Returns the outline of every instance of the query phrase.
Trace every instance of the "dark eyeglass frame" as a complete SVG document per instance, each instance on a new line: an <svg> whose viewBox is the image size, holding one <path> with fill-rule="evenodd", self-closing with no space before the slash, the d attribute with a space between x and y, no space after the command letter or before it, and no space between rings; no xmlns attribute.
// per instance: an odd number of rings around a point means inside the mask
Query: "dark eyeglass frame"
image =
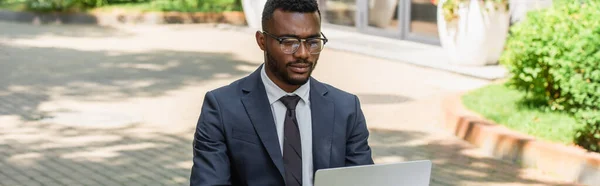
<svg viewBox="0 0 600 186"><path fill-rule="evenodd" d="M323 37L301 38L287 36L281 37L276 36L265 31L262 31L262 33L278 41L281 47L279 48L281 49L283 41L287 39L296 39L301 44L295 50L290 53L285 52L283 53L289 54L293 54L302 46L302 42L306 42L307 40L318 39L323 40L323 45L320 51L319 51L315 53L310 53L313 54L318 54L323 50L325 46L328 41L327 37L321 32L320 33Z"/></svg>

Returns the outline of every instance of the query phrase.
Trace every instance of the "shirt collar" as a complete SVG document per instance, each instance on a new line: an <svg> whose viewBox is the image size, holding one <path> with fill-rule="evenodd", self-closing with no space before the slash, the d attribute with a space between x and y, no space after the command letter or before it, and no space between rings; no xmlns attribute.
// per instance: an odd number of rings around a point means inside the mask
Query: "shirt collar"
<svg viewBox="0 0 600 186"><path fill-rule="evenodd" d="M263 84L264 84L269 101L270 104L272 104L279 100L282 97L286 95L298 95L304 103L309 103L310 81L310 79L303 85L298 88L298 89L291 93L288 93L283 90L274 83L267 75L265 69L265 65L262 65L261 70L261 79Z"/></svg>

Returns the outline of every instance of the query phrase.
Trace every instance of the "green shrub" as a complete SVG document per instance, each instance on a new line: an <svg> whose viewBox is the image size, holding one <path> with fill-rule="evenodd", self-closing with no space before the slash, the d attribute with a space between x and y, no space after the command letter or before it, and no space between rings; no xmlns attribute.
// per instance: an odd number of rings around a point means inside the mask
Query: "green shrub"
<svg viewBox="0 0 600 186"><path fill-rule="evenodd" d="M241 11L241 0L155 0L151 2L151 7L153 10L166 11L171 11L194 12L213 12L236 11Z"/></svg>
<svg viewBox="0 0 600 186"><path fill-rule="evenodd" d="M242 11L241 0L25 0L26 7L28 10L39 11L55 11L60 12L83 11L93 8L103 7L107 6L114 7L120 7L137 8L142 10L165 11L196 12L212 12L235 11Z"/></svg>
<svg viewBox="0 0 600 186"><path fill-rule="evenodd" d="M600 112L596 111L581 111L577 113L578 121L585 124L584 127L576 131L575 142L579 145L591 151L600 152Z"/></svg>
<svg viewBox="0 0 600 186"><path fill-rule="evenodd" d="M68 12L83 10L87 8L95 7L97 6L101 6L105 4L105 0L26 0L26 9L31 10L45 12L49 11Z"/></svg>
<svg viewBox="0 0 600 186"><path fill-rule="evenodd" d="M241 0L199 0L199 3L198 8L202 10L210 10L218 12L227 11L241 11L242 9L241 4Z"/></svg>
<svg viewBox="0 0 600 186"><path fill-rule="evenodd" d="M587 125L575 138L579 141L600 141L600 134L596 135L600 124L600 106L600 18L600 0L588 0L586 1L563 1L550 8L528 13L526 19L511 28L511 34L507 42L507 47L500 60L508 69L512 75L509 80L510 85L520 90L527 92L530 102L543 103L543 108L562 111L571 113ZM595 139L582 140L581 137L590 137ZM588 143L587 149L592 149Z"/></svg>

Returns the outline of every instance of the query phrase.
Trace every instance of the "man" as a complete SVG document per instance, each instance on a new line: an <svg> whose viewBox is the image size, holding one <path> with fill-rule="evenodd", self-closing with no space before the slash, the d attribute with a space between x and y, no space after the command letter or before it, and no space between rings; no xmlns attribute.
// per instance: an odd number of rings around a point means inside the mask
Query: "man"
<svg viewBox="0 0 600 186"><path fill-rule="evenodd" d="M321 32L321 15L315 0L268 0L264 8L262 23L263 31L256 32L256 39L259 47L264 51L265 63L250 75L228 85L206 93L201 113L198 121L193 144L193 165L191 173L191 185L198 186L210 185L295 186L309 186L313 184L314 173L319 169L349 166L372 164L371 150L367 142L369 134L359 101L356 96L322 83L311 77L321 52L327 40Z"/></svg>

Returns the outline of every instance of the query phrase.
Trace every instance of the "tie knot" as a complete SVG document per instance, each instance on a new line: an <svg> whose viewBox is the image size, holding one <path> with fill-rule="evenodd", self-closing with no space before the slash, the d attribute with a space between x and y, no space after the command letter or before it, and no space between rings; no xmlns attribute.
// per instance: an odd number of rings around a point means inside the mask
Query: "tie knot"
<svg viewBox="0 0 600 186"><path fill-rule="evenodd" d="M300 99L300 97L296 95L292 95L294 96L284 96L280 98L280 101L285 105L287 109L291 110L295 110L295 108Z"/></svg>

